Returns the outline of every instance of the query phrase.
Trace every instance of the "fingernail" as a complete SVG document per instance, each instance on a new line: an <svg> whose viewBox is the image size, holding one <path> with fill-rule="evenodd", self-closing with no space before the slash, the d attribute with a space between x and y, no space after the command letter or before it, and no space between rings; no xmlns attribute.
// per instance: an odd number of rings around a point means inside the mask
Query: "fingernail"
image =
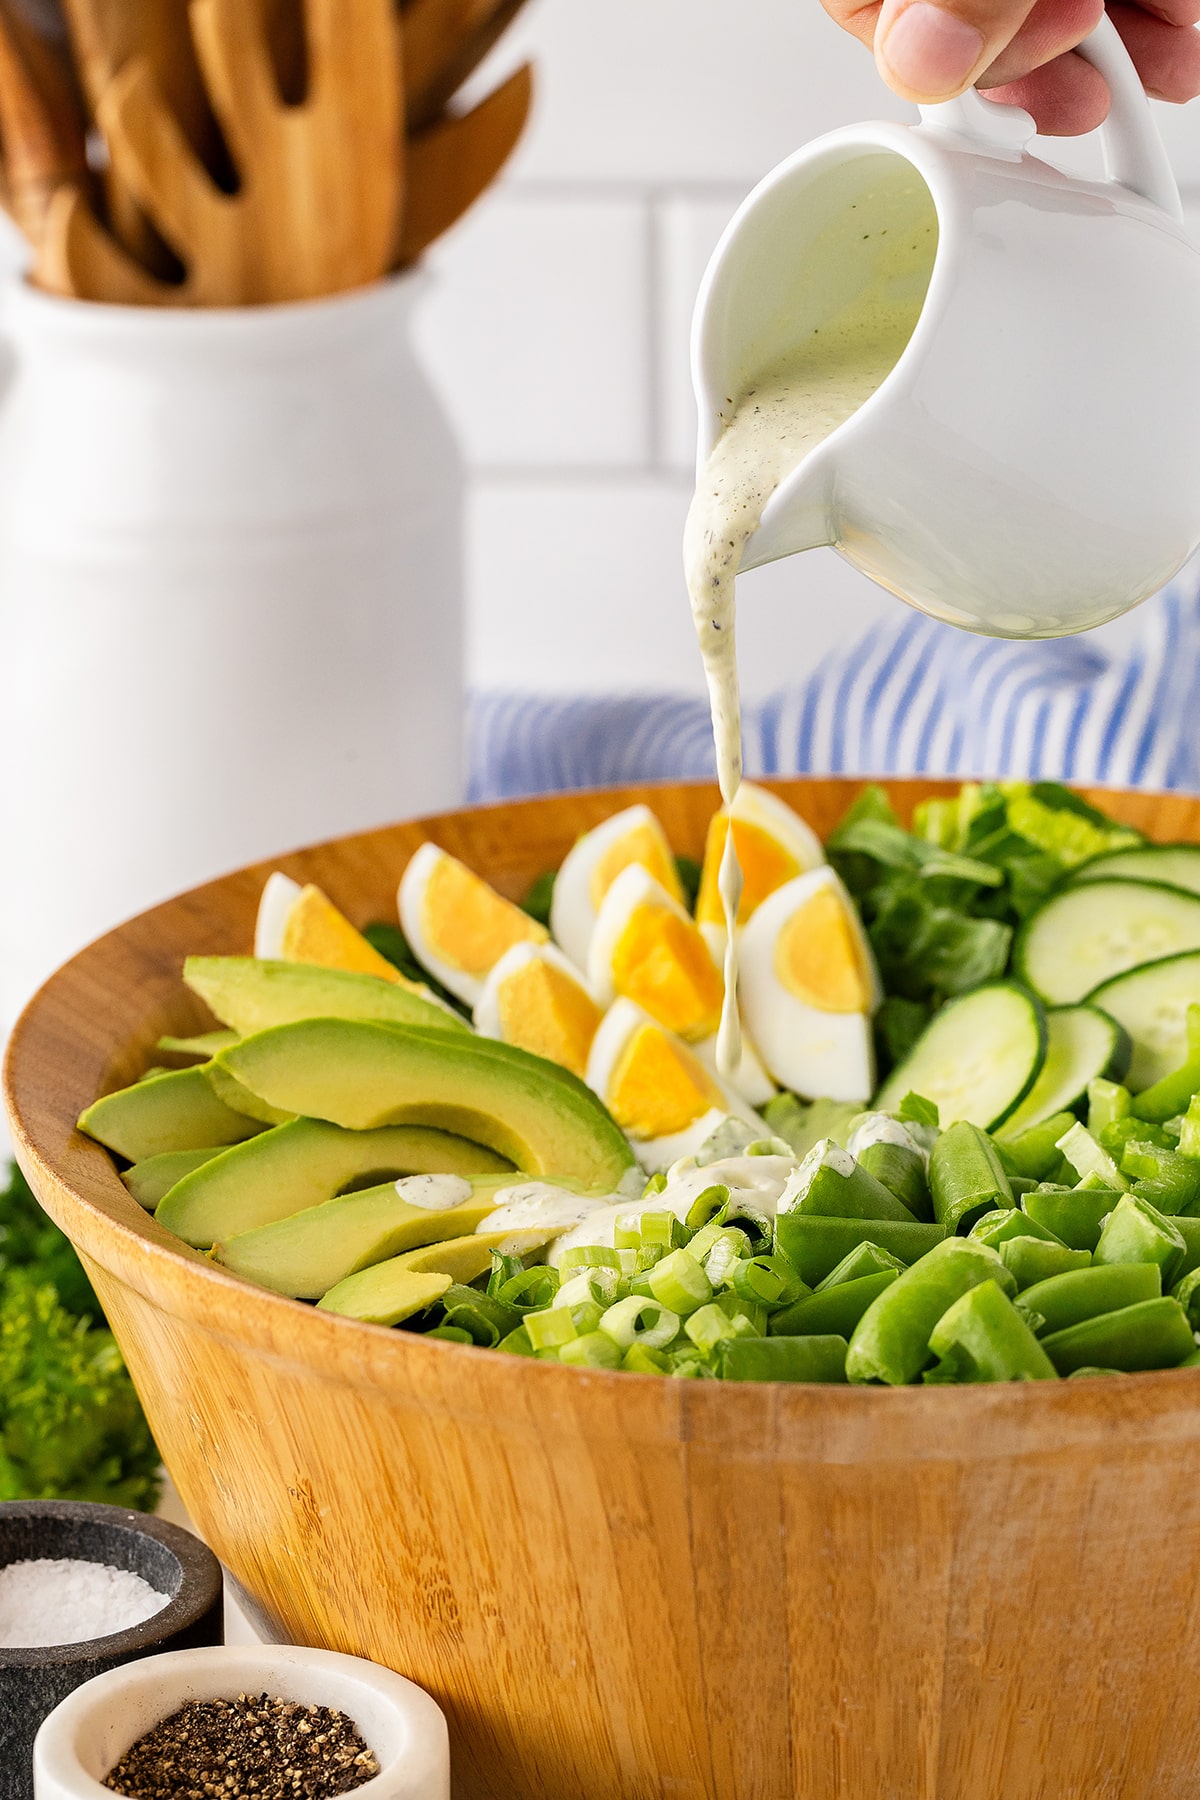
<svg viewBox="0 0 1200 1800"><path fill-rule="evenodd" d="M982 32L925 0L913 0L885 30L875 47L878 60L901 87L930 100L955 94L963 85L983 55L985 42Z"/></svg>

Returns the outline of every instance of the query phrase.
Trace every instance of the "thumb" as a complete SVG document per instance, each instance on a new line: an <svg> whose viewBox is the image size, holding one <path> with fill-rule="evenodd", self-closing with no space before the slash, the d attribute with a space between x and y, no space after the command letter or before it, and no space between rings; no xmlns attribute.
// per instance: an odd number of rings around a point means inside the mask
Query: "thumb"
<svg viewBox="0 0 1200 1800"><path fill-rule="evenodd" d="M1030 10L1030 0L951 0L948 6L928 0L884 0L875 29L874 51L881 75L891 88L903 98L924 103L946 100L963 91L1006 47L1019 30Z"/></svg>

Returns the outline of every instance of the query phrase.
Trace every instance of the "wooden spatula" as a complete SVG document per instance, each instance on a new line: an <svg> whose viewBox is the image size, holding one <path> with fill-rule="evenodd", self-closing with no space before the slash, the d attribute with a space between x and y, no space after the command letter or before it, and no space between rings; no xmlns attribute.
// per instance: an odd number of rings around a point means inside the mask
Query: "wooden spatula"
<svg viewBox="0 0 1200 1800"><path fill-rule="evenodd" d="M87 183L86 126L81 102L62 57L4 0L0 0L0 139L2 143L6 205L33 246L41 242L46 212L55 191L65 183Z"/></svg>
<svg viewBox="0 0 1200 1800"><path fill-rule="evenodd" d="M407 125L410 133L421 131L438 119L458 89L476 68L520 10L525 0L412 0L402 13L403 59Z"/></svg>
<svg viewBox="0 0 1200 1800"><path fill-rule="evenodd" d="M470 112L445 119L408 139L405 204L394 265L400 267L412 263L432 241L448 229L492 182L516 146L528 116L532 95L532 69L526 64Z"/></svg>
<svg viewBox="0 0 1200 1800"><path fill-rule="evenodd" d="M118 176L184 264L186 279L161 299L192 305L230 305L298 299L341 291L373 281L388 268L402 196L402 101L395 75L399 53L393 0L306 0L308 83L305 101L289 107L280 94L267 33L268 15L262 0L193 0L192 21L197 51L211 102L239 175L238 191L230 195L215 184L181 129L147 60L135 57L108 85L96 110Z"/></svg>
<svg viewBox="0 0 1200 1800"><path fill-rule="evenodd" d="M40 288L63 297L122 305L165 305L179 302L179 290L152 277L101 225L86 194L77 186L60 186L48 208L34 266L34 279Z"/></svg>

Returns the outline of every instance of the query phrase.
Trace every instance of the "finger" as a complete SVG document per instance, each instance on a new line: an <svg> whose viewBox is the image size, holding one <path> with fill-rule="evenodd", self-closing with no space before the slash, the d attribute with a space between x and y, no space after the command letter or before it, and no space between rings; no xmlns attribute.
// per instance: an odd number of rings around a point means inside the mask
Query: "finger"
<svg viewBox="0 0 1200 1800"><path fill-rule="evenodd" d="M1103 0L1037 0L1019 32L979 78L978 86L990 89L1020 79L1071 50L1091 33L1103 12Z"/></svg>
<svg viewBox="0 0 1200 1800"><path fill-rule="evenodd" d="M1032 0L952 0L952 5L933 4L931 0L883 0L874 38L875 58L885 82L901 97L924 104L948 99L968 87L1013 40L1032 9Z"/></svg>
<svg viewBox="0 0 1200 1800"><path fill-rule="evenodd" d="M1034 118L1039 132L1048 136L1070 136L1084 134L1102 124L1109 112L1110 98L1108 87L1099 72L1077 55L1069 52L1016 80L989 90L989 99L1021 107Z"/></svg>
<svg viewBox="0 0 1200 1800"><path fill-rule="evenodd" d="M1200 36L1189 22L1171 23L1131 5L1114 4L1111 15L1130 53L1147 92L1156 98L1183 104L1200 94Z"/></svg>

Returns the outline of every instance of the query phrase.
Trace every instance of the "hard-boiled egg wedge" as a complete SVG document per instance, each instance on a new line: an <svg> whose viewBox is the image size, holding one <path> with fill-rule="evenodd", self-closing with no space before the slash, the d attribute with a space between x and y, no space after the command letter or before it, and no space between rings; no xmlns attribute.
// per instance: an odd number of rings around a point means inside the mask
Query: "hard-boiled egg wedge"
<svg viewBox="0 0 1200 1800"><path fill-rule="evenodd" d="M434 844L423 844L408 864L400 884L398 902L402 928L418 961L455 995L474 1006L479 999L485 979L503 955L519 942L544 943L548 938L547 929L503 897L465 865Z"/></svg>
<svg viewBox="0 0 1200 1800"><path fill-rule="evenodd" d="M308 963L346 971L369 974L423 993L428 991L407 979L350 924L319 887L310 884L304 888L280 872L272 873L264 887L257 917L254 952L256 957Z"/></svg>
<svg viewBox="0 0 1200 1800"><path fill-rule="evenodd" d="M639 1162L649 1173L668 1168L682 1156L694 1154L724 1117L733 1114L769 1133L751 1109L720 1082L679 1038L663 1030L641 1008L625 998L613 1003L597 1031L588 1060L586 1080L630 1139Z"/></svg>
<svg viewBox="0 0 1200 1800"><path fill-rule="evenodd" d="M743 888L738 910L738 924L744 927L767 896L795 877L826 862L821 840L790 806L767 790L743 781L732 805L734 840L743 879ZM724 910L717 882L729 828L729 807L722 807L712 818L707 835L695 916L717 961L722 960L725 943Z"/></svg>
<svg viewBox="0 0 1200 1800"><path fill-rule="evenodd" d="M692 1041L706 1038L718 1029L724 985L703 937L685 908L643 867L631 864L612 883L600 908L592 934L588 956L588 976L602 1005L617 996L633 1000L664 1028Z"/></svg>
<svg viewBox="0 0 1200 1800"><path fill-rule="evenodd" d="M881 997L874 961L854 904L835 872L826 865L791 880L761 903L741 934L739 999L745 1024L771 1074L783 1085L806 1097L822 1096L845 1101L866 1100L874 1086L871 1016Z"/></svg>
<svg viewBox="0 0 1200 1800"><path fill-rule="evenodd" d="M741 1034L741 1053L736 1070L729 1079L729 1085L753 1107L762 1107L779 1091L744 1028ZM697 1043L693 1047L697 1056L714 1075L720 1076L717 1058L717 1037L714 1035Z"/></svg>
<svg viewBox="0 0 1200 1800"><path fill-rule="evenodd" d="M586 1071L588 1055L602 1014L575 965L551 944L520 943L505 953L490 971L473 1012L477 1031L556 1062L582 1078Z"/></svg>
<svg viewBox="0 0 1200 1800"><path fill-rule="evenodd" d="M587 969L589 944L596 917L610 887L623 870L634 863L648 870L674 899L681 902L683 897L671 849L659 820L647 805L636 805L610 818L579 839L563 861L554 884L550 923L555 940L580 969Z"/></svg>

